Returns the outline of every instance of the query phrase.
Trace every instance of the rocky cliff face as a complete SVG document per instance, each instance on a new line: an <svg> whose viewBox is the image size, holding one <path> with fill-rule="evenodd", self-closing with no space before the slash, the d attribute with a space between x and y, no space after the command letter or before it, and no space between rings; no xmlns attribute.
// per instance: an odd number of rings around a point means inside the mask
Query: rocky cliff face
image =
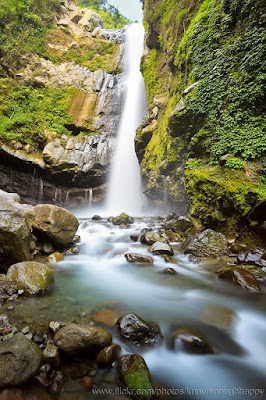
<svg viewBox="0 0 266 400"><path fill-rule="evenodd" d="M187 198L189 211L193 217L199 219L208 227L218 227L229 230L246 220L255 204L266 197L265 164L266 153L263 109L264 105L262 59L262 43L265 39L263 5L261 0L243 1L187 1L144 0L145 18L148 25L146 40L147 47L143 57L142 69L148 92L149 115L137 134L136 147L147 196L156 203L163 204L167 201L172 204L174 210L183 212Z"/></svg>
<svg viewBox="0 0 266 400"><path fill-rule="evenodd" d="M63 105L66 110L63 124L58 128L56 119L61 117L62 112L52 99L55 116L51 127L44 123L39 140L32 134L28 140L23 133L26 128L22 125L20 129L14 121L18 133L13 140L0 135L0 185L2 189L19 193L23 199L31 202L42 201L74 205L100 201L103 197L115 142L114 138L119 120L121 104L120 68L123 51L124 31L107 31L102 29L103 23L100 16L93 11L77 7L73 1L63 1L61 5L61 11L54 23L54 29L47 36L46 48L60 56L60 62L42 58L33 54L26 54L21 57L19 70L8 74L9 85L15 87L13 99L15 106L8 120L15 119L21 105L25 100L25 88L28 88L29 104L25 104L26 111L42 107L40 99L46 100L47 91L60 91ZM37 98L32 106L30 97L33 92L37 92ZM96 69L98 60L103 69ZM22 97L15 93L24 90ZM104 62L108 63L106 71ZM32 190L28 191L29 183ZM25 186L20 184L25 181Z"/></svg>

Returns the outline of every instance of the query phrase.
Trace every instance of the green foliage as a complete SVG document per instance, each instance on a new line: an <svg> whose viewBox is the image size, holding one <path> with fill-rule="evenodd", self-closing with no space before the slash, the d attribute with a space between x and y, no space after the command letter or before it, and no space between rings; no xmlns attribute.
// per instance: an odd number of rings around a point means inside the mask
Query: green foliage
<svg viewBox="0 0 266 400"><path fill-rule="evenodd" d="M157 70L157 53L156 49L153 49L150 53L149 57L147 61L142 60L141 65L141 69L145 82L147 90L148 98L148 103L152 103L154 97L158 92L160 85L159 87L159 82Z"/></svg>
<svg viewBox="0 0 266 400"><path fill-rule="evenodd" d="M67 113L71 96L72 89L50 88L34 88L30 86L21 86L16 88L3 100L0 110L0 136L6 140L14 139L19 140L23 143L30 143L42 147L45 142L44 129L62 134L62 133L71 134L64 125L72 122L72 118ZM3 90L1 87L0 96Z"/></svg>
<svg viewBox="0 0 266 400"><path fill-rule="evenodd" d="M189 159L186 163L186 168L189 170L193 170L197 169L198 165L199 167L200 161L201 160L192 159L190 161Z"/></svg>
<svg viewBox="0 0 266 400"><path fill-rule="evenodd" d="M186 162L186 188L193 215L205 221L220 210L225 215L246 216L256 202L266 197L266 166L259 171L261 159L265 160L266 151L265 112L265 98L266 42L264 0L181 0L177 2L172 0L145 0L145 16L153 30L158 33L160 46L155 57L146 60L142 66L147 87L150 111L154 106L152 100L155 95L161 92L162 84L157 85L161 72L169 76L168 87L162 90L170 93L169 103L159 113L158 125L146 148L141 167L149 186L152 181L154 187L159 186L164 176L170 177L171 184L167 190L171 193L172 183L181 180L176 168L168 169L164 172L163 168L171 163L178 166L183 162L181 170ZM219 167L218 159L229 152L232 156L224 168ZM183 140L183 147L175 148L172 144L173 138ZM196 82L200 83L185 95L184 89ZM178 202L178 193L174 196Z"/></svg>
<svg viewBox="0 0 266 400"><path fill-rule="evenodd" d="M46 57L47 53L45 42L45 36L48 29L51 28L54 17L60 11L60 0L22 0L18 1L12 0L0 0L0 55L5 57L6 62L12 66L17 67L19 64L21 54L32 52L38 55Z"/></svg>
<svg viewBox="0 0 266 400"><path fill-rule="evenodd" d="M118 8L110 4L108 4L106 0L79 0L78 2L81 6L89 8L95 11L102 17L104 25L104 28L109 29L120 29L122 28L129 23L129 20L120 13Z"/></svg>
<svg viewBox="0 0 266 400"><path fill-rule="evenodd" d="M241 159L233 157L230 157L226 162L226 167L231 168L229 169L234 169L243 170L245 166L245 163Z"/></svg>
<svg viewBox="0 0 266 400"><path fill-rule="evenodd" d="M265 67L265 52L266 36L265 31L262 27L263 19L261 4L261 0L246 0L241 2L235 1L228 6L227 2L218 2L214 0L205 0L182 40L176 54L175 63L179 69L189 71L191 81L201 81L194 93L186 99L185 106L196 114L205 114L206 122L211 129L212 136L218 138L212 149L213 158L217 158L224 154L229 153L239 155L245 159L251 159L260 157L266 154L264 105ZM252 6L253 12L248 14L247 10ZM242 18L246 18L243 24Z"/></svg>

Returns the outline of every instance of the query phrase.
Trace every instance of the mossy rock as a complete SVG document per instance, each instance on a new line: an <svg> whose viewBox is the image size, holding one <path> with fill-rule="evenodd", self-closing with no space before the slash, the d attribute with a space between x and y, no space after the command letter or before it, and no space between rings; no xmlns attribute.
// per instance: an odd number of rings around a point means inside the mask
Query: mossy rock
<svg viewBox="0 0 266 400"><path fill-rule="evenodd" d="M117 374L122 384L134 392L134 397L141 400L149 400L153 398L154 388L151 379L150 373L145 361L142 356L133 354L135 355L126 355L119 358L117 366Z"/></svg>
<svg viewBox="0 0 266 400"><path fill-rule="evenodd" d="M114 217L110 217L109 216L108 221L113 223L115 225L129 225L134 223L134 219L135 218L131 217L125 213L122 213L118 216Z"/></svg>
<svg viewBox="0 0 266 400"><path fill-rule="evenodd" d="M8 269L7 274L7 278L10 279L15 286L19 290L24 290L25 295L34 295L41 294L49 289L54 280L54 273L52 269L47 265L36 262L22 262L13 265Z"/></svg>

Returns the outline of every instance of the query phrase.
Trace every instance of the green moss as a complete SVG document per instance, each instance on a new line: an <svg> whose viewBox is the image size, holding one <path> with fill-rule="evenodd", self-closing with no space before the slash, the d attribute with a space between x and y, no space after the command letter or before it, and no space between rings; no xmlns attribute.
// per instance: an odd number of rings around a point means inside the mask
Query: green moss
<svg viewBox="0 0 266 400"><path fill-rule="evenodd" d="M144 360L141 356L136 355L134 359L131 364L130 368L127 373L125 377L125 383L129 389L133 389L139 399L144 400L148 400L152 399L153 395L153 386L151 382L149 371L146 364Z"/></svg>
<svg viewBox="0 0 266 400"><path fill-rule="evenodd" d="M206 221L209 216L219 210L229 216L236 213L243 216L247 215L254 205L259 201L265 198L266 194L266 188L259 179L255 182L247 177L244 171L237 170L233 171L229 169L224 170L218 166L200 165L195 163L191 169L191 164L187 166L186 173L186 189L191 201L191 212L194 217L199 218Z"/></svg>
<svg viewBox="0 0 266 400"><path fill-rule="evenodd" d="M143 151L142 172L149 184L161 189L163 184L177 201L179 188L177 183L182 181L182 170L187 160L186 171L186 187L193 215L206 221L208 215L215 214L219 210L231 218L247 215L251 208L258 200L266 197L266 182L264 169L254 167L266 156L264 99L265 71L265 17L262 0L223 1L213 0L192 1L149 0L145 1L145 17L154 30L158 33L161 47L157 52L153 49L149 59L144 62L143 67L144 78L146 82L150 109L154 106L152 100L155 95L167 90L170 95L168 103L159 113L158 125L151 139ZM219 158L228 153L233 155L223 168L217 166ZM186 88L195 82L199 83L187 93L183 93ZM158 84L162 75L169 77Z"/></svg>
<svg viewBox="0 0 266 400"><path fill-rule="evenodd" d="M148 58L146 61L143 57L141 63L141 69L145 82L147 90L148 96L148 103L151 105L153 101L154 96L158 93L160 87L160 83L158 78L157 65L157 53L156 49L153 49L150 53Z"/></svg>
<svg viewBox="0 0 266 400"><path fill-rule="evenodd" d="M73 118L67 113L73 89L67 88L34 88L30 86L15 86L6 93L5 84L0 90L0 97L6 95L1 104L0 109L0 136L5 140L9 140L13 139L21 141L23 143L28 143L36 146L42 148L46 140L44 133L45 129L61 134L65 133L70 134L65 125L72 122Z"/></svg>

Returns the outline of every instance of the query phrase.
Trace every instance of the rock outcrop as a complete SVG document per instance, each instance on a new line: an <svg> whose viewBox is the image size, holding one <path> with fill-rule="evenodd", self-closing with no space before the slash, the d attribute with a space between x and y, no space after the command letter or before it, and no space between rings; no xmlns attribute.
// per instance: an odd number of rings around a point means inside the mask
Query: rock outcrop
<svg viewBox="0 0 266 400"><path fill-rule="evenodd" d="M61 10L54 22L57 33L53 33L51 38L47 37L47 47L53 52L57 51L64 62L59 63L31 54L23 55L20 60L20 68L13 77L21 86L31 86L35 88L59 88L71 90L71 99L69 108L67 112L73 121L65 126L70 132L70 136L45 128L42 134L44 138L42 143L29 144L22 139L8 141L0 139L0 188L10 192L15 191L20 194L24 201L35 204L43 201L60 205L71 205L96 203L102 201L106 188L107 175L110 169L110 162L115 144L115 140L120 114L122 94L120 68L123 55L124 29L116 30L103 30L103 20L96 12L89 9L78 7L73 1L61 1ZM80 64L72 54L65 58L69 51L79 52L83 47L95 53L95 57L110 57L112 66L109 70L110 63L102 66L97 60L98 70ZM31 192L25 190L26 186L21 185L21 181L31 185ZM56 39L52 36L57 34L64 44L58 44ZM100 48L99 53L95 50L95 46ZM110 50L104 44L113 46ZM62 39L60 36L60 29L62 29ZM93 196L88 195L90 189Z"/></svg>
<svg viewBox="0 0 266 400"><path fill-rule="evenodd" d="M5 271L10 265L21 262L28 261L40 252L44 253L53 251L54 247L65 248L72 244L78 225L78 221L75 216L65 209L51 205L40 205L35 207L28 205L22 204L19 196L13 193L6 193L0 189L0 263L1 269Z"/></svg>
<svg viewBox="0 0 266 400"><path fill-rule="evenodd" d="M11 193L10 194L0 190L0 265L10 265L17 262L30 259L30 243L32 239L32 229L35 215L33 207L21 204L19 196L15 194Z"/></svg>

